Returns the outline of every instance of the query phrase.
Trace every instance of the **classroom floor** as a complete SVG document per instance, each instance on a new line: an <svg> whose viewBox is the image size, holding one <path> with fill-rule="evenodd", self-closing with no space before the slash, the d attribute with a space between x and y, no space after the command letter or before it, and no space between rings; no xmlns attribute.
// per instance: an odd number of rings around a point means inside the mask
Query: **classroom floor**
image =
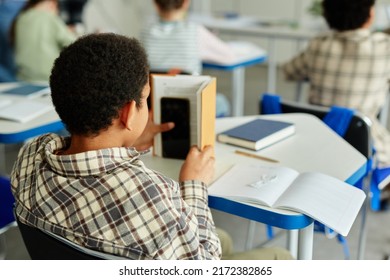
<svg viewBox="0 0 390 280"><path fill-rule="evenodd" d="M369 209L367 213L366 226L367 224L367 235L364 259L371 260L380 260L385 258L390 252L390 210L378 212L373 212ZM245 107L244 111L246 115L258 114L258 104L259 94L266 92L266 68L263 66L249 67L246 72ZM213 215L217 226L221 227L229 232L233 238L236 250L240 251L247 247L247 238L249 222L241 218L217 211L213 211ZM329 239L322 234L314 233L313 259L318 260L341 260L345 258L342 246L335 238ZM17 228L12 228L6 234L6 242L7 248L6 259L23 260L30 259L21 239L20 234ZM358 254L358 243L360 235L361 217L358 216L347 238L351 259L356 259ZM223 93L230 99L230 72L225 72L208 70L203 72L217 77L217 84L218 92ZM279 72L277 87L277 91L286 99L294 99L296 86L292 83L286 83L283 79ZM264 225L257 223L255 229L255 234L256 238L252 241L253 247L261 245L267 240L266 235L266 228ZM275 229L276 237L271 241L264 246L286 246L286 231ZM7 149L6 157L7 161L5 162L7 171L11 168L19 147L16 145L9 145Z"/></svg>

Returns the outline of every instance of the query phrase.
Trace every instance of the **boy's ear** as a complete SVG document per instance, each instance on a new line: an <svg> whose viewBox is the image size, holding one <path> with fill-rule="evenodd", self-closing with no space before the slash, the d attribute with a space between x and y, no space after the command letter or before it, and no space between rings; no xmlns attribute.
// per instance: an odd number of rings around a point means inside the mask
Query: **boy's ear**
<svg viewBox="0 0 390 280"><path fill-rule="evenodd" d="M131 131L132 129L132 125L134 117L135 117L137 108L136 107L136 103L133 99L131 102L129 102L122 108L120 118L121 122L126 129Z"/></svg>

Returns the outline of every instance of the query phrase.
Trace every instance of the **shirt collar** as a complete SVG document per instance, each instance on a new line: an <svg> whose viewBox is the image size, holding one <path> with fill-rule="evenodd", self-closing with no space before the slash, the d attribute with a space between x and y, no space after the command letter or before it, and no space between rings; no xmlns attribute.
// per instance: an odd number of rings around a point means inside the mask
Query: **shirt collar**
<svg viewBox="0 0 390 280"><path fill-rule="evenodd" d="M97 176L108 173L116 169L120 166L128 165L129 163L133 163L139 159L140 153L134 148L110 148L69 155L56 155L55 152L66 148L70 142L69 138L56 137L50 141L45 145L44 152L46 161L50 166L51 170L63 176L69 177L72 176L76 177L87 176Z"/></svg>

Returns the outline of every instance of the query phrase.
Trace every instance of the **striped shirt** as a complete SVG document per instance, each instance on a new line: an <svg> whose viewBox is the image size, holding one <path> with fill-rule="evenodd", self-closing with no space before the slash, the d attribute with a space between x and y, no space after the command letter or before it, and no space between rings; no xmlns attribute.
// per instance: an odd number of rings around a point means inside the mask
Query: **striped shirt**
<svg viewBox="0 0 390 280"><path fill-rule="evenodd" d="M186 21L172 21L167 22L163 21L159 21L150 24L140 32L140 39L147 52L151 70L166 71L173 68L181 69L181 70L190 74L201 74L202 69L201 60L201 56L199 46L199 39L198 24Z"/></svg>
<svg viewBox="0 0 390 280"><path fill-rule="evenodd" d="M69 138L62 138L54 134L48 134L36 138L21 149L11 175L12 190L16 199L16 213L23 223L54 233L87 248L133 259L219 259L221 255L220 241L217 236L208 203L207 186L200 181L186 181L180 184L155 171L148 169L140 159L140 153L133 148L111 148L70 155L56 155L56 151L65 149L70 143Z"/></svg>
<svg viewBox="0 0 390 280"><path fill-rule="evenodd" d="M287 63L283 67L286 78L290 80L310 80L309 103L327 106L336 105L356 109L370 118L373 123L372 132L380 166L390 166L390 132L378 122L377 116L384 105L389 89L390 67L390 36L383 33L373 33L366 29L359 29L354 31L338 32L332 31L311 40L307 48L300 54Z"/></svg>

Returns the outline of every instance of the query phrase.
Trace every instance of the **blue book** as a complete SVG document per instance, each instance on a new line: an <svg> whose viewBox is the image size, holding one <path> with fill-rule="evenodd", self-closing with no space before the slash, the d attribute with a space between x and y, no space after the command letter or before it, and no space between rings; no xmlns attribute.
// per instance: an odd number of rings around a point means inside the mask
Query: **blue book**
<svg viewBox="0 0 390 280"><path fill-rule="evenodd" d="M271 145L284 139L294 134L295 132L295 125L292 123L271 120L265 119L256 119L246 123L225 131L217 135L217 140L222 143L232 144L237 146L247 148L253 150L259 150Z"/></svg>

